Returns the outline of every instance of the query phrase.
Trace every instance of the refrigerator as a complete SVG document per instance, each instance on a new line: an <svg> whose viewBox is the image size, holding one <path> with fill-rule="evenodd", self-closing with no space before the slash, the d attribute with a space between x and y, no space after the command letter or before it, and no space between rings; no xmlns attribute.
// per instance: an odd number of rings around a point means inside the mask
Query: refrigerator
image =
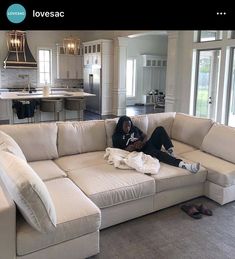
<svg viewBox="0 0 235 259"><path fill-rule="evenodd" d="M97 65L88 65L84 66L84 92L95 94L95 96L87 97L86 98L86 110L92 112L99 114L103 113L102 112L102 108L101 106L102 96L101 71L101 67Z"/></svg>

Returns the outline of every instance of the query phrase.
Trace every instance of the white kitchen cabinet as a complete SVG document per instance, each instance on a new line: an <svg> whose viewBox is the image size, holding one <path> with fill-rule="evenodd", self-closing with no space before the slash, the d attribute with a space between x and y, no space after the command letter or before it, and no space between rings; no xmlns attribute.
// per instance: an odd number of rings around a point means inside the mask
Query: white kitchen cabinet
<svg viewBox="0 0 235 259"><path fill-rule="evenodd" d="M87 42L83 43L84 59L84 65L100 65L101 67L101 48L102 42L92 41L94 42Z"/></svg>
<svg viewBox="0 0 235 259"><path fill-rule="evenodd" d="M83 61L82 63L83 58L80 52L78 55L64 54L63 47L58 45L57 48L57 78L60 79L79 79L83 78Z"/></svg>
<svg viewBox="0 0 235 259"><path fill-rule="evenodd" d="M146 67L166 67L167 62L167 58L165 56L149 55L142 55L143 61L143 66Z"/></svg>

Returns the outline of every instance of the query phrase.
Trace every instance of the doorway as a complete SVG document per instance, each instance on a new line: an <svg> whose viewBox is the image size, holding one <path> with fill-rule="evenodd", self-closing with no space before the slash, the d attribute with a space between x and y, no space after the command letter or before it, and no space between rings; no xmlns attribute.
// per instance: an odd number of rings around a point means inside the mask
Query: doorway
<svg viewBox="0 0 235 259"><path fill-rule="evenodd" d="M199 50L197 53L197 78L195 91L194 110L194 115L205 118L216 119L216 110L218 95L219 70L220 66L220 62L221 50L217 49L212 50Z"/></svg>

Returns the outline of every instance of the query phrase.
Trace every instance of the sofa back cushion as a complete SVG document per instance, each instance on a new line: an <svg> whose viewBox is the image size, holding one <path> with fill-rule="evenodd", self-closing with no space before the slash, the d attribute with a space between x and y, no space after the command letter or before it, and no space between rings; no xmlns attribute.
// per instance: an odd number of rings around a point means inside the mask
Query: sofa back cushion
<svg viewBox="0 0 235 259"><path fill-rule="evenodd" d="M54 229L56 225L56 213L55 208L50 195L45 185L39 177L27 163L27 162L20 158L8 152L0 151L0 176L6 188L27 222L33 227L37 230L41 232L46 232L50 231Z"/></svg>
<svg viewBox="0 0 235 259"><path fill-rule="evenodd" d="M105 150L106 144L106 135L104 123L104 120L92 120L90 121L70 122L66 122L58 123L58 152L60 157L62 156L88 152Z"/></svg>
<svg viewBox="0 0 235 259"><path fill-rule="evenodd" d="M200 118L180 113L177 113L174 120L171 133L171 137L174 139L198 148L200 148L201 145L205 136L206 135L213 124L213 121L210 119Z"/></svg>
<svg viewBox="0 0 235 259"><path fill-rule="evenodd" d="M107 143L107 147L113 147L112 138L112 136L114 133L115 128L119 119L120 118L116 118L114 119L107 119L105 120L105 124ZM147 115L139 115L135 116L130 116L131 119L134 125L143 131L143 133L147 134L148 123L148 119Z"/></svg>
<svg viewBox="0 0 235 259"><path fill-rule="evenodd" d="M2 131L0 131L0 150L2 151L6 151L11 153L17 156L26 161L26 159L22 151L19 146L12 137L11 137Z"/></svg>
<svg viewBox="0 0 235 259"><path fill-rule="evenodd" d="M204 138L201 148L201 150L221 158L230 162L235 163L235 128L215 123Z"/></svg>
<svg viewBox="0 0 235 259"><path fill-rule="evenodd" d="M152 134L155 129L155 128L160 126L164 127L164 128L170 137L171 130L175 115L175 112L165 112L167 113L162 113L148 114L148 127L147 134L148 138L150 138Z"/></svg>
<svg viewBox="0 0 235 259"><path fill-rule="evenodd" d="M46 160L58 158L57 145L56 146L57 138L57 127L56 123L40 123L36 124L31 124L9 125L1 125L0 130L4 131L4 132L12 137L17 143L23 152L26 158L29 162L33 161Z"/></svg>

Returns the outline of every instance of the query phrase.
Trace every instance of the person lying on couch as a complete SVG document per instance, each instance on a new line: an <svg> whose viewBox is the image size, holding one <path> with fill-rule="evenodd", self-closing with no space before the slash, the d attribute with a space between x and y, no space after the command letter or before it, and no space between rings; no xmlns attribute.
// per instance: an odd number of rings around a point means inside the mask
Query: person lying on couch
<svg viewBox="0 0 235 259"><path fill-rule="evenodd" d="M134 126L131 120L128 116L121 116L119 119L112 137L113 145L114 148L118 148L123 149L130 152L135 151L139 151L156 158L161 162L174 166L186 169L193 173L197 173L200 168L200 163L187 163L182 160L175 157L173 150L173 145L170 138L167 133L163 127L156 127L151 136L149 140L147 140L147 137L138 127ZM161 151L162 146L163 146L167 152Z"/></svg>

